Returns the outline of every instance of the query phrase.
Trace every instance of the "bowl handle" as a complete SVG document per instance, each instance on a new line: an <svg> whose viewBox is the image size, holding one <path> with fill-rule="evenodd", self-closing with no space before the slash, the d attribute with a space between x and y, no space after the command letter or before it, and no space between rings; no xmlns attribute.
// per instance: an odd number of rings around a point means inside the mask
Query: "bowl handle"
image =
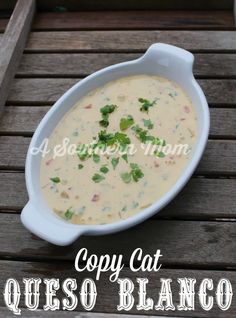
<svg viewBox="0 0 236 318"><path fill-rule="evenodd" d="M63 224L61 220L57 220L54 215L46 215L40 212L37 208L35 204L29 201L23 209L21 213L21 220L24 226L31 232L41 238L53 244L63 246L71 244L74 241L80 236L84 234L84 230L78 226L71 224L67 223Z"/></svg>
<svg viewBox="0 0 236 318"><path fill-rule="evenodd" d="M178 70L190 72L192 73L194 58L193 54L186 50L172 45L161 43L156 43L151 45L143 56L143 60L148 60L157 61L157 63L165 67L172 68Z"/></svg>

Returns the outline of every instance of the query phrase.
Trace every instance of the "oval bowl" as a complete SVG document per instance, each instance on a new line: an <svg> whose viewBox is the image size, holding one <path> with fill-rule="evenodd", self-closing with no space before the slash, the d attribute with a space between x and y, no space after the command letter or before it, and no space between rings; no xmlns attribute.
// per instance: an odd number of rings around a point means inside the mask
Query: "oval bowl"
<svg viewBox="0 0 236 318"><path fill-rule="evenodd" d="M186 50L170 45L161 43L157 43L150 46L146 53L138 59L110 66L96 72L77 83L62 96L47 113L40 123L34 134L29 147L26 160L26 168L25 172L26 182L29 199L21 214L21 221L28 230L43 239L54 244L63 246L71 243L83 234L90 235L102 235L124 230L142 222L161 210L165 206L176 196L190 178L197 166L203 153L208 138L210 121L208 105L204 94L194 77L192 71L194 58L192 54ZM198 121L198 135L191 159L175 184L165 195L151 205L133 216L121 221L103 225L80 225L68 223L56 215L45 202L40 187L40 169L41 155L32 154L32 149L38 148L46 137L48 138L57 124L68 111L73 107L75 103L90 91L105 84L110 81L123 77L138 74L145 74L162 76L179 84L184 90L190 98L196 110Z"/></svg>

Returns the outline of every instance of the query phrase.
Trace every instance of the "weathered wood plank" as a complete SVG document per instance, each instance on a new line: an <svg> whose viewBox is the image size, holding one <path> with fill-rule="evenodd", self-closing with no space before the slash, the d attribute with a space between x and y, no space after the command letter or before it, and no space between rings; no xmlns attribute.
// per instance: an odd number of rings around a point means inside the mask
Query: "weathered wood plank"
<svg viewBox="0 0 236 318"><path fill-rule="evenodd" d="M11 89L8 100L8 104L35 105L46 105L54 103L63 93L80 80L81 79L75 78L55 78L50 79L31 78L29 79L14 79ZM236 80L210 80L202 79L197 81L202 87L208 99L208 103L213 104L218 106L223 105L236 105Z"/></svg>
<svg viewBox="0 0 236 318"><path fill-rule="evenodd" d="M6 134L14 135L14 134L31 136L35 130L40 121L46 113L50 108L49 106L9 106L4 109L4 114L0 120L0 134ZM222 138L220 139L235 138L236 136L236 108L210 108L211 119L210 136L214 138Z"/></svg>
<svg viewBox="0 0 236 318"><path fill-rule="evenodd" d="M35 17L32 27L32 30L42 31L57 30L57 31L68 30L94 30L98 29L107 30L120 30L149 29L202 29L213 30L213 29L222 30L235 29L234 18L232 10L210 11L167 10L137 10L127 11L90 11L68 12L38 12ZM0 32L4 31L8 21L7 17L2 18L1 15L0 24Z"/></svg>
<svg viewBox="0 0 236 318"><path fill-rule="evenodd" d="M209 141L205 152L196 173L199 174L221 174L234 175L235 173L236 142L236 141L223 141L213 140ZM25 162L27 150L30 142L30 138L18 136L0 136L0 169L4 169L8 170L13 169L24 169Z"/></svg>
<svg viewBox="0 0 236 318"><path fill-rule="evenodd" d="M40 107L35 106L31 107L29 106L23 107L25 106L9 106L4 109L4 114L0 120L0 134L13 134L28 135L32 135L36 128L39 123L43 117L50 108L49 106L38 106ZM235 119L236 117L236 109L235 111Z"/></svg>
<svg viewBox="0 0 236 318"><path fill-rule="evenodd" d="M202 159L196 171L197 174L225 174L236 175L235 167L236 147L236 141L213 141L209 140Z"/></svg>
<svg viewBox="0 0 236 318"><path fill-rule="evenodd" d="M210 136L218 136L222 138L234 138L236 135L236 124L235 126L236 118L236 109L210 108L210 115L211 123L210 132Z"/></svg>
<svg viewBox="0 0 236 318"><path fill-rule="evenodd" d="M108 317L113 318L154 318L154 316L147 316L152 314L159 318L163 317L162 315L173 317L181 317L185 316L189 317L189 311L146 311L137 311L136 306L138 302L138 286L136 282L137 277L143 278L145 277L149 279L147 287L147 297L152 297L156 305L158 298L158 294L160 290L160 277L172 279L171 287L174 305L179 304L179 286L177 282L177 278L187 277L192 278L196 278L196 287L195 285L196 295L195 300L196 306L194 311L191 311L191 317L207 317L230 318L234 317L236 313L236 309L234 297L229 310L225 311L221 311L214 300L214 307L209 311L204 311L199 304L197 294L201 281L205 278L212 278L215 289L220 279L224 277L230 281L234 292L236 285L236 273L233 271L224 271L169 269L162 268L159 272L141 272L133 273L127 267L123 268L120 274L120 278L128 277L132 280L135 286L134 293L135 302L133 308L128 312L123 311L118 313L116 308L119 303L119 286L117 282L110 283L109 278L110 272L104 273L96 283L98 293L96 303L92 313L78 313L78 311L83 311L79 301L77 308L72 312L54 311L56 312L46 311L48 312L38 311L34 312L24 309L24 303L22 279L25 277L55 278L59 278L60 284L68 277L76 278L78 287L75 293L79 298L79 293L82 281L89 277L95 279L95 273L90 273L86 271L78 274L71 263L61 263L57 264L42 262L38 263L34 262L20 262L0 261L1 270L0 279L1 286L4 286L7 278L15 277L20 284L22 292L22 297L20 303L20 308L23 308L22 317L45 317L60 318L65 317L72 318L87 318L91 317L104 318ZM3 297L1 297L0 303L2 307L0 317L9 318L13 316L6 308L3 302ZM45 303L45 285L42 283L40 287L40 309ZM60 301L65 296L60 288L56 295ZM96 312L104 312L100 314ZM104 314L105 311L108 315Z"/></svg>
<svg viewBox="0 0 236 318"><path fill-rule="evenodd" d="M43 117L50 108L50 106L9 106L5 108L4 114L0 120L0 134L7 135L12 135L14 134L19 135L27 135L31 136L37 127L37 126ZM215 138L216 137L224 137L224 139L236 137L236 128L234 124L236 117L236 109L226 108L210 108L211 118L211 126L210 135Z"/></svg>
<svg viewBox="0 0 236 318"><path fill-rule="evenodd" d="M0 139L0 169L18 169L22 169L24 166L26 157L26 153L29 145L30 139L31 138L19 137L9 137L1 136Z"/></svg>
<svg viewBox="0 0 236 318"><path fill-rule="evenodd" d="M69 0L65 1L51 0L49 2L44 0L38 0L37 5L38 9L44 11L68 11L89 10L93 9L94 10L128 10L137 9L141 10L146 9L169 9L173 10L180 9L186 9L193 10L191 9L202 10L216 10L220 9L224 10L233 8L233 0L224 0L223 2L220 0L209 1L207 2L203 0L194 1L182 0L175 1L171 0L160 0L162 1L148 0L144 1L140 0L121 0L117 2L116 0L111 0L108 2L105 0L80 0L79 2L76 0ZM2 1L0 4L0 10L11 10L16 0L9 0L7 1Z"/></svg>
<svg viewBox="0 0 236 318"><path fill-rule="evenodd" d="M81 79L15 79L11 88L10 94L8 100L8 104L15 104L19 103L23 105L28 104L44 104L46 105L54 103L61 95L73 85Z"/></svg>
<svg viewBox="0 0 236 318"><path fill-rule="evenodd" d="M83 236L69 247L59 247L48 243L34 236L21 225L19 214L2 214L0 225L0 257L17 257L43 260L44 259L74 260L76 254L80 248L85 247L92 253L96 253L97 256L104 254L123 254L124 262L127 263L133 250L138 247L142 248L147 254L154 254L157 248L161 249L163 256L162 263L169 266L201 266L219 268L236 267L236 256L235 252L236 244L235 238L236 222L183 221L169 220L149 220L129 230L114 234L96 237L90 236Z"/></svg>
<svg viewBox="0 0 236 318"><path fill-rule="evenodd" d="M21 55L24 49L25 43L29 32L32 19L34 14L35 6L35 0L18 0L16 6L10 19L6 29L1 40L0 51L0 113L2 112L9 92L10 84L14 76L20 61Z"/></svg>
<svg viewBox="0 0 236 318"><path fill-rule="evenodd" d="M87 51L102 51L104 52L109 51L118 52L143 51L147 49L147 47L156 42L162 42L179 46L192 51L234 51L236 50L236 34L232 31L173 31L139 31L134 31L72 31L50 32L31 32L26 49L29 52L38 51L43 51L64 52L68 51L72 52Z"/></svg>
<svg viewBox="0 0 236 318"><path fill-rule="evenodd" d="M123 53L98 54L84 53L72 54L24 54L21 61L17 74L20 77L30 76L35 77L82 77L87 75L107 66L118 63L138 58L141 54ZM214 77L231 77L236 76L236 54L195 54L194 72L195 76L205 77L209 78Z"/></svg>
<svg viewBox="0 0 236 318"><path fill-rule="evenodd" d="M161 212L156 216L163 218L172 218L170 217L179 218L209 219L220 218L235 218L236 214L236 203L234 199L236 195L236 179L216 179L196 178L192 178L181 193L176 198L176 199ZM28 199L26 191L24 173L14 172L0 172L0 210L17 211L23 208Z"/></svg>
<svg viewBox="0 0 236 318"><path fill-rule="evenodd" d="M232 10L224 11L190 11L182 10L160 11L162 10L130 11L91 11L69 12L64 12L60 13L56 12L41 12L36 15L32 30L90 30L101 29L105 30L116 29L124 30L139 29L201 29L227 29L235 27L233 14Z"/></svg>

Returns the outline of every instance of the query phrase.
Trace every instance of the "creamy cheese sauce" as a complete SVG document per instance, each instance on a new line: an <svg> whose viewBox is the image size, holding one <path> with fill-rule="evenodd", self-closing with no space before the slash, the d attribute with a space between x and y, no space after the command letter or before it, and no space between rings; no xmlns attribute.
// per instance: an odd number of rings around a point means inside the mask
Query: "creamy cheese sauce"
<svg viewBox="0 0 236 318"><path fill-rule="evenodd" d="M69 222L81 224L105 224L125 219L137 213L163 196L176 182L185 168L191 157L191 150L195 145L197 130L197 121L195 109L187 95L177 84L162 77L143 75L137 75L122 78L108 83L104 86L92 91L80 100L62 119L55 128L49 139L49 149L53 149L57 145L63 145L63 138L70 138L70 144L78 145L91 143L98 135L101 130L114 134L119 131L128 136L131 143L135 145L137 151L134 155L128 154L128 158L122 158L120 154L94 156L81 160L76 153L72 154L68 153L60 157L53 157L52 151L42 158L40 175L42 192L45 199L54 212ZM146 134L160 138L162 144L166 143L171 145L182 144L187 144L189 153L164 154L159 151L154 154L145 155L139 136L134 129L138 125L142 132L146 130ZM99 122L102 118L101 108L106 105L114 105L118 106L105 119L109 121L109 126L103 128ZM121 118L126 118L131 115L134 123L121 132L120 122ZM130 163L135 163L138 168L138 180L134 180ZM146 99L152 105L146 110L141 108L145 103L140 102L140 98Z"/></svg>

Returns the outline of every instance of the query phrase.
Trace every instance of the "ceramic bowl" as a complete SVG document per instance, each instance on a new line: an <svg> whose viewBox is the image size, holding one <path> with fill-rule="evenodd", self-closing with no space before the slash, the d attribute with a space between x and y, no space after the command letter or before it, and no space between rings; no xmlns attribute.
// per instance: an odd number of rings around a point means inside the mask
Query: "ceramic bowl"
<svg viewBox="0 0 236 318"><path fill-rule="evenodd" d="M57 245L68 245L84 234L89 235L101 235L115 232L123 230L133 226L149 218L159 211L171 201L184 186L191 176L197 166L202 155L208 138L209 128L209 111L206 99L202 90L194 78L192 70L194 58L190 52L174 46L160 43L157 43L150 46L146 53L138 59L110 66L96 72L77 83L64 94L54 105L48 112L42 120L35 132L30 144L26 161L26 182L29 199L21 214L21 221L28 230L43 239ZM44 200L40 187L40 170L41 154L33 155L31 150L35 147L39 147L42 142L45 138L49 137L56 125L62 118L74 105L78 100L92 90L109 82L118 78L136 74L146 74L162 76L175 82L181 86L190 98L196 110L198 121L198 134L195 147L193 151L192 156L188 164L175 184L165 195L148 207L128 219L109 224L101 225L80 225L68 223L54 213Z"/></svg>

